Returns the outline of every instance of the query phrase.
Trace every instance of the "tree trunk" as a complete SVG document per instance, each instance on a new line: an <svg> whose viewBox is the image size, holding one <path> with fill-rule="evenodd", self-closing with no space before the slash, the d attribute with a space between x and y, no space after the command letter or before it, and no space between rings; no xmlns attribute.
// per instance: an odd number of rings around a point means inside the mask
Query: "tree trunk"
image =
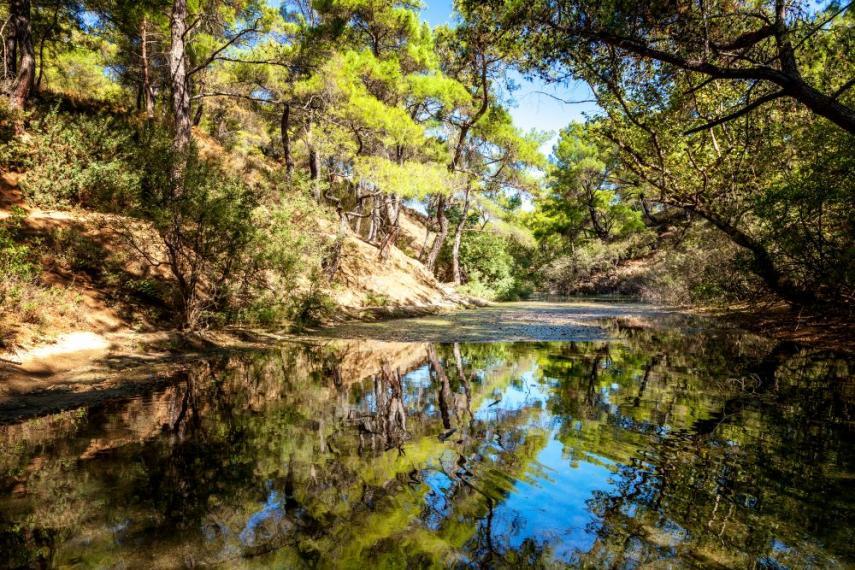
<svg viewBox="0 0 855 570"><path fill-rule="evenodd" d="M293 172L294 164L291 150L289 129L290 131L290 112L291 108L289 103L285 103L283 109L280 126L281 140L283 146L283 150L286 173L286 177L290 180Z"/></svg>
<svg viewBox="0 0 855 570"><path fill-rule="evenodd" d="M464 229L466 223L469 205L469 187L467 186L464 196L464 201L460 220L456 227L452 251L452 263L453 283L458 286L463 282L460 268L459 253Z"/></svg>
<svg viewBox="0 0 855 570"><path fill-rule="evenodd" d="M17 49L15 30L15 19L10 15L5 25L3 44L3 71L2 80L11 82L15 77L17 73Z"/></svg>
<svg viewBox="0 0 855 570"><path fill-rule="evenodd" d="M189 80L186 63L187 5L187 0L173 0L171 19L171 44L169 52L170 77L172 85L172 107L174 123L173 150L178 154L183 154L189 144L191 137L190 97Z"/></svg>
<svg viewBox="0 0 855 570"><path fill-rule="evenodd" d="M367 241L371 243L375 242L377 238L377 234L380 223L382 204L376 195L372 199L372 211L370 219L370 223Z"/></svg>
<svg viewBox="0 0 855 570"><path fill-rule="evenodd" d="M595 234L601 241L606 242L608 241L609 235L608 231L604 228L600 222L593 200L589 200L587 205L593 229Z"/></svg>
<svg viewBox="0 0 855 570"><path fill-rule="evenodd" d="M45 58L44 53L46 41L54 32L57 28L59 24L59 13L61 4L57 3L54 10L51 25L47 30L44 30L39 42L38 73L34 83L33 90L36 94L41 90L41 86L44 72L44 64Z"/></svg>
<svg viewBox="0 0 855 570"><path fill-rule="evenodd" d="M445 240L448 234L449 226L448 219L445 214L446 200L444 196L440 196L437 201L437 208L436 217L439 227L437 233L427 260L427 268L431 273L435 273L438 258Z"/></svg>
<svg viewBox="0 0 855 570"><path fill-rule="evenodd" d="M461 163L469 131L485 114L489 108L489 92L488 63L486 59L482 57L480 64L481 101L479 107L470 119L461 125L459 135L455 145L453 155L448 167L449 172L456 173ZM439 196L437 203L437 220L440 227L427 260L427 268L435 274L437 260L448 233L448 220L445 214L446 200L444 196ZM458 263L457 272L457 279L460 279ZM466 195L467 202L469 190L467 186ZM456 248L459 252L459 243ZM459 241L455 236L455 242ZM463 232L459 226L458 230Z"/></svg>
<svg viewBox="0 0 855 570"><path fill-rule="evenodd" d="M379 259L384 262L388 257L390 248L395 245L400 231L399 219L400 213L400 200L397 196L393 195L385 198L386 208L386 216L388 220L388 226L386 235L380 244Z"/></svg>
<svg viewBox="0 0 855 570"><path fill-rule="evenodd" d="M197 106L195 112L193 116L192 123L193 126L198 126L200 123L203 115L204 109L204 104L201 100Z"/></svg>
<svg viewBox="0 0 855 570"><path fill-rule="evenodd" d="M141 65L143 78L142 87L143 92L142 94L144 105L145 113L147 121L152 121L154 118L154 94L151 79L148 50L148 25L147 18L143 17L140 27L141 49Z"/></svg>
<svg viewBox="0 0 855 570"><path fill-rule="evenodd" d="M802 306L816 304L818 300L814 293L800 288L788 278L781 273L775 265L769 252L762 244L741 230L715 214L692 208L686 208L709 222L715 227L725 233L733 243L750 251L753 257L753 269L755 274L760 277L769 289L783 299L795 306Z"/></svg>
<svg viewBox="0 0 855 570"><path fill-rule="evenodd" d="M332 251L326 264L326 275L329 282L333 282L339 269L344 247L345 240L350 229L346 212L340 203L337 203L336 208L339 221L338 229Z"/></svg>
<svg viewBox="0 0 855 570"><path fill-rule="evenodd" d="M10 90L10 105L12 109L23 110L32 89L35 77L35 55L31 29L31 5L30 0L10 0L10 16L15 32L16 49L20 54L20 63L17 68L17 73Z"/></svg>
<svg viewBox="0 0 855 570"><path fill-rule="evenodd" d="M320 158L314 145L312 130L313 117L310 112L309 120L306 127L306 135L305 139L308 150L309 159L308 163L310 179L311 180L313 196L319 204L321 200L320 182L319 180L320 174Z"/></svg>
<svg viewBox="0 0 855 570"><path fill-rule="evenodd" d="M565 33L577 34L590 39L597 40L640 57L660 61L684 70L706 75L710 78L741 81L766 81L781 87L781 95L793 98L804 105L815 114L822 116L850 133L855 133L855 110L840 102L834 94L828 95L821 92L806 82L796 68L788 61L790 57L785 46L779 46L777 57L781 65L780 70L765 65L749 68L721 67L701 59L685 58L678 53L665 51L643 41L614 34L610 32L586 29L588 30L565 30Z"/></svg>
<svg viewBox="0 0 855 570"><path fill-rule="evenodd" d="M40 90L43 77L44 69L44 57L45 39L46 38L42 37L39 42L38 72L33 85L33 92L38 94Z"/></svg>

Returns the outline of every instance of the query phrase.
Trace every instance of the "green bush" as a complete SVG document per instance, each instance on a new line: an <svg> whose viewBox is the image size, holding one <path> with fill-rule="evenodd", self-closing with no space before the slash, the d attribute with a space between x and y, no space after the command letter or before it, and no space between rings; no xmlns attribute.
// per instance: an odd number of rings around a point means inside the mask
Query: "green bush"
<svg viewBox="0 0 855 570"><path fill-rule="evenodd" d="M147 166L135 199L134 215L151 223L161 240L167 263L175 280L177 294L176 303L182 327L194 328L223 322L225 313L230 313L233 298L244 293L257 267L248 256L249 246L256 242L257 231L252 214L258 203L258 193L234 176L230 176L214 162L201 159L193 147L183 156L172 152L169 138L166 134L152 130L145 145L146 151L137 155L141 167Z"/></svg>
<svg viewBox="0 0 855 570"><path fill-rule="evenodd" d="M133 161L138 150L137 131L123 119L107 113L89 114L70 114L54 110L37 118L30 124L27 138L15 140L0 158L7 166L28 171L21 184L24 195L34 204L45 207L66 207L72 205L82 205L115 211L125 208L139 186L144 166Z"/></svg>
<svg viewBox="0 0 855 570"><path fill-rule="evenodd" d="M465 277L465 284L460 287L461 292L489 300L508 301L526 297L532 290L526 260L530 253L513 239L488 232L472 232L465 235L460 247L460 261Z"/></svg>
<svg viewBox="0 0 855 570"><path fill-rule="evenodd" d="M41 114L34 112L25 137L9 137L9 144L0 145L0 164L4 169L25 171L20 185L30 203L45 207L78 206L121 214L147 222L137 230L122 232L130 244L126 257L107 256L101 245L69 228L48 233L43 240L55 260L71 270L86 272L115 295L159 307L168 306L184 327L216 326L237 321L271 325L286 319L314 322L330 310L330 301L320 292L320 263L328 249L317 231L317 220L327 215L295 181L288 189L264 176L254 177L252 185L215 159L203 159L194 147L180 157L173 152L170 131L156 124L138 124L118 113L61 110L61 103ZM18 281L36 276L29 263L33 250L20 244L5 228L0 236L0 267L5 295L12 276ZM173 278L168 280L130 275L125 266L135 260L153 269L165 265ZM147 226L158 238L153 245Z"/></svg>
<svg viewBox="0 0 855 570"><path fill-rule="evenodd" d="M538 263L538 276L547 290L566 295L598 293L623 293L630 294L637 292L638 284L615 282L609 279L602 281L597 278L614 273L622 263L630 259L643 257L651 252L652 236L645 232L637 232L619 241L605 242L598 239L583 240L566 247L564 253L546 252L544 256L545 262ZM612 287L616 290L599 290L605 287Z"/></svg>
<svg viewBox="0 0 855 570"><path fill-rule="evenodd" d="M17 208L11 217L5 221L0 221L0 295L10 283L21 281L30 281L36 276L36 268L32 260L32 252L29 246L20 242L17 238L23 213Z"/></svg>
<svg viewBox="0 0 855 570"><path fill-rule="evenodd" d="M335 302L319 287L313 286L308 291L295 295L292 301L288 316L293 326L296 330L300 330L306 327L318 324L329 318L334 312L336 308Z"/></svg>
<svg viewBox="0 0 855 570"><path fill-rule="evenodd" d="M273 206L259 206L253 213L253 224L256 229L253 241L248 247L248 267L252 267L253 278L248 280L243 302L237 309L234 320L248 324L273 325L289 319L308 322L323 318L326 309L325 302L319 302L319 294L316 290L322 278L321 265L328 248L317 233L315 225L317 218L325 215L320 206L305 193L282 188L276 191L288 194L288 198Z"/></svg>

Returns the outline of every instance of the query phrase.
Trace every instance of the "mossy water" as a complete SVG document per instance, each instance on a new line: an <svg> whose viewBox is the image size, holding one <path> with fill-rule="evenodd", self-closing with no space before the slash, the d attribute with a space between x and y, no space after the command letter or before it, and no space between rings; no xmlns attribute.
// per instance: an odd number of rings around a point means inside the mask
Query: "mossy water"
<svg viewBox="0 0 855 570"><path fill-rule="evenodd" d="M0 564L10 567L391 567L846 567L855 562L852 419L855 397L851 356L817 351L728 330L645 323L610 316L583 340L480 343L391 342L325 339L204 360L152 393L0 426Z"/></svg>

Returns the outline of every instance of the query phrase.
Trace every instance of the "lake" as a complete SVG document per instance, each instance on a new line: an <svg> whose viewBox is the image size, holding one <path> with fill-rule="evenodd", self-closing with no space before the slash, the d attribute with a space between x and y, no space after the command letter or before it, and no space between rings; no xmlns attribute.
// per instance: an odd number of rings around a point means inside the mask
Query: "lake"
<svg viewBox="0 0 855 570"><path fill-rule="evenodd" d="M0 563L4 567L161 568L204 566L302 568L398 568L411 567L506 568L594 567L635 568L843 568L855 565L855 450L853 444L855 397L851 355L800 347L700 321L612 313L598 315L582 332L523 337L497 335L498 342L466 337L460 323L448 337L412 334L391 340L383 335L409 325L389 322L357 339L311 337L266 350L233 352L198 360L152 390L0 426Z"/></svg>

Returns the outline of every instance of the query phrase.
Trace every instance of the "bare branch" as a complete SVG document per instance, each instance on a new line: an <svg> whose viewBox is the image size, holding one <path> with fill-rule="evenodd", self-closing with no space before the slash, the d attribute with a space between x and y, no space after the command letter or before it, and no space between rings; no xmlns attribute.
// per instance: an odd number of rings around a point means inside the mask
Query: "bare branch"
<svg viewBox="0 0 855 570"><path fill-rule="evenodd" d="M595 99L569 100L564 99L552 94L548 93L544 91L532 91L538 94L547 96L553 99L562 103L570 105L575 104L596 103L599 102Z"/></svg>
<svg viewBox="0 0 855 570"><path fill-rule="evenodd" d="M684 132L685 136L710 129L714 127L730 121L744 115L766 103L785 96L785 91L780 90L761 97L735 112L709 122L701 126L690 129Z"/></svg>
<svg viewBox="0 0 855 570"><path fill-rule="evenodd" d="M207 92L198 94L192 97L193 100L196 100L209 97L227 97L244 99L256 102L270 104L278 104L282 102L278 100L266 99L252 96L239 93L235 93L215 91L213 92Z"/></svg>
<svg viewBox="0 0 855 570"><path fill-rule="evenodd" d="M209 65L224 51L233 45L242 38L249 34L258 32L258 25L261 20L257 20L252 27L242 30L224 44L215 50L201 63L188 72L187 76L189 77L205 68Z"/></svg>
<svg viewBox="0 0 855 570"><path fill-rule="evenodd" d="M855 85L855 77L854 77L845 83L832 94L832 98L835 99L839 98L842 94Z"/></svg>
<svg viewBox="0 0 855 570"><path fill-rule="evenodd" d="M726 51L751 47L755 45L761 41L774 35L774 27L770 25L766 25L754 31L742 34L730 42L723 44L719 44L711 43L712 47L718 51Z"/></svg>

